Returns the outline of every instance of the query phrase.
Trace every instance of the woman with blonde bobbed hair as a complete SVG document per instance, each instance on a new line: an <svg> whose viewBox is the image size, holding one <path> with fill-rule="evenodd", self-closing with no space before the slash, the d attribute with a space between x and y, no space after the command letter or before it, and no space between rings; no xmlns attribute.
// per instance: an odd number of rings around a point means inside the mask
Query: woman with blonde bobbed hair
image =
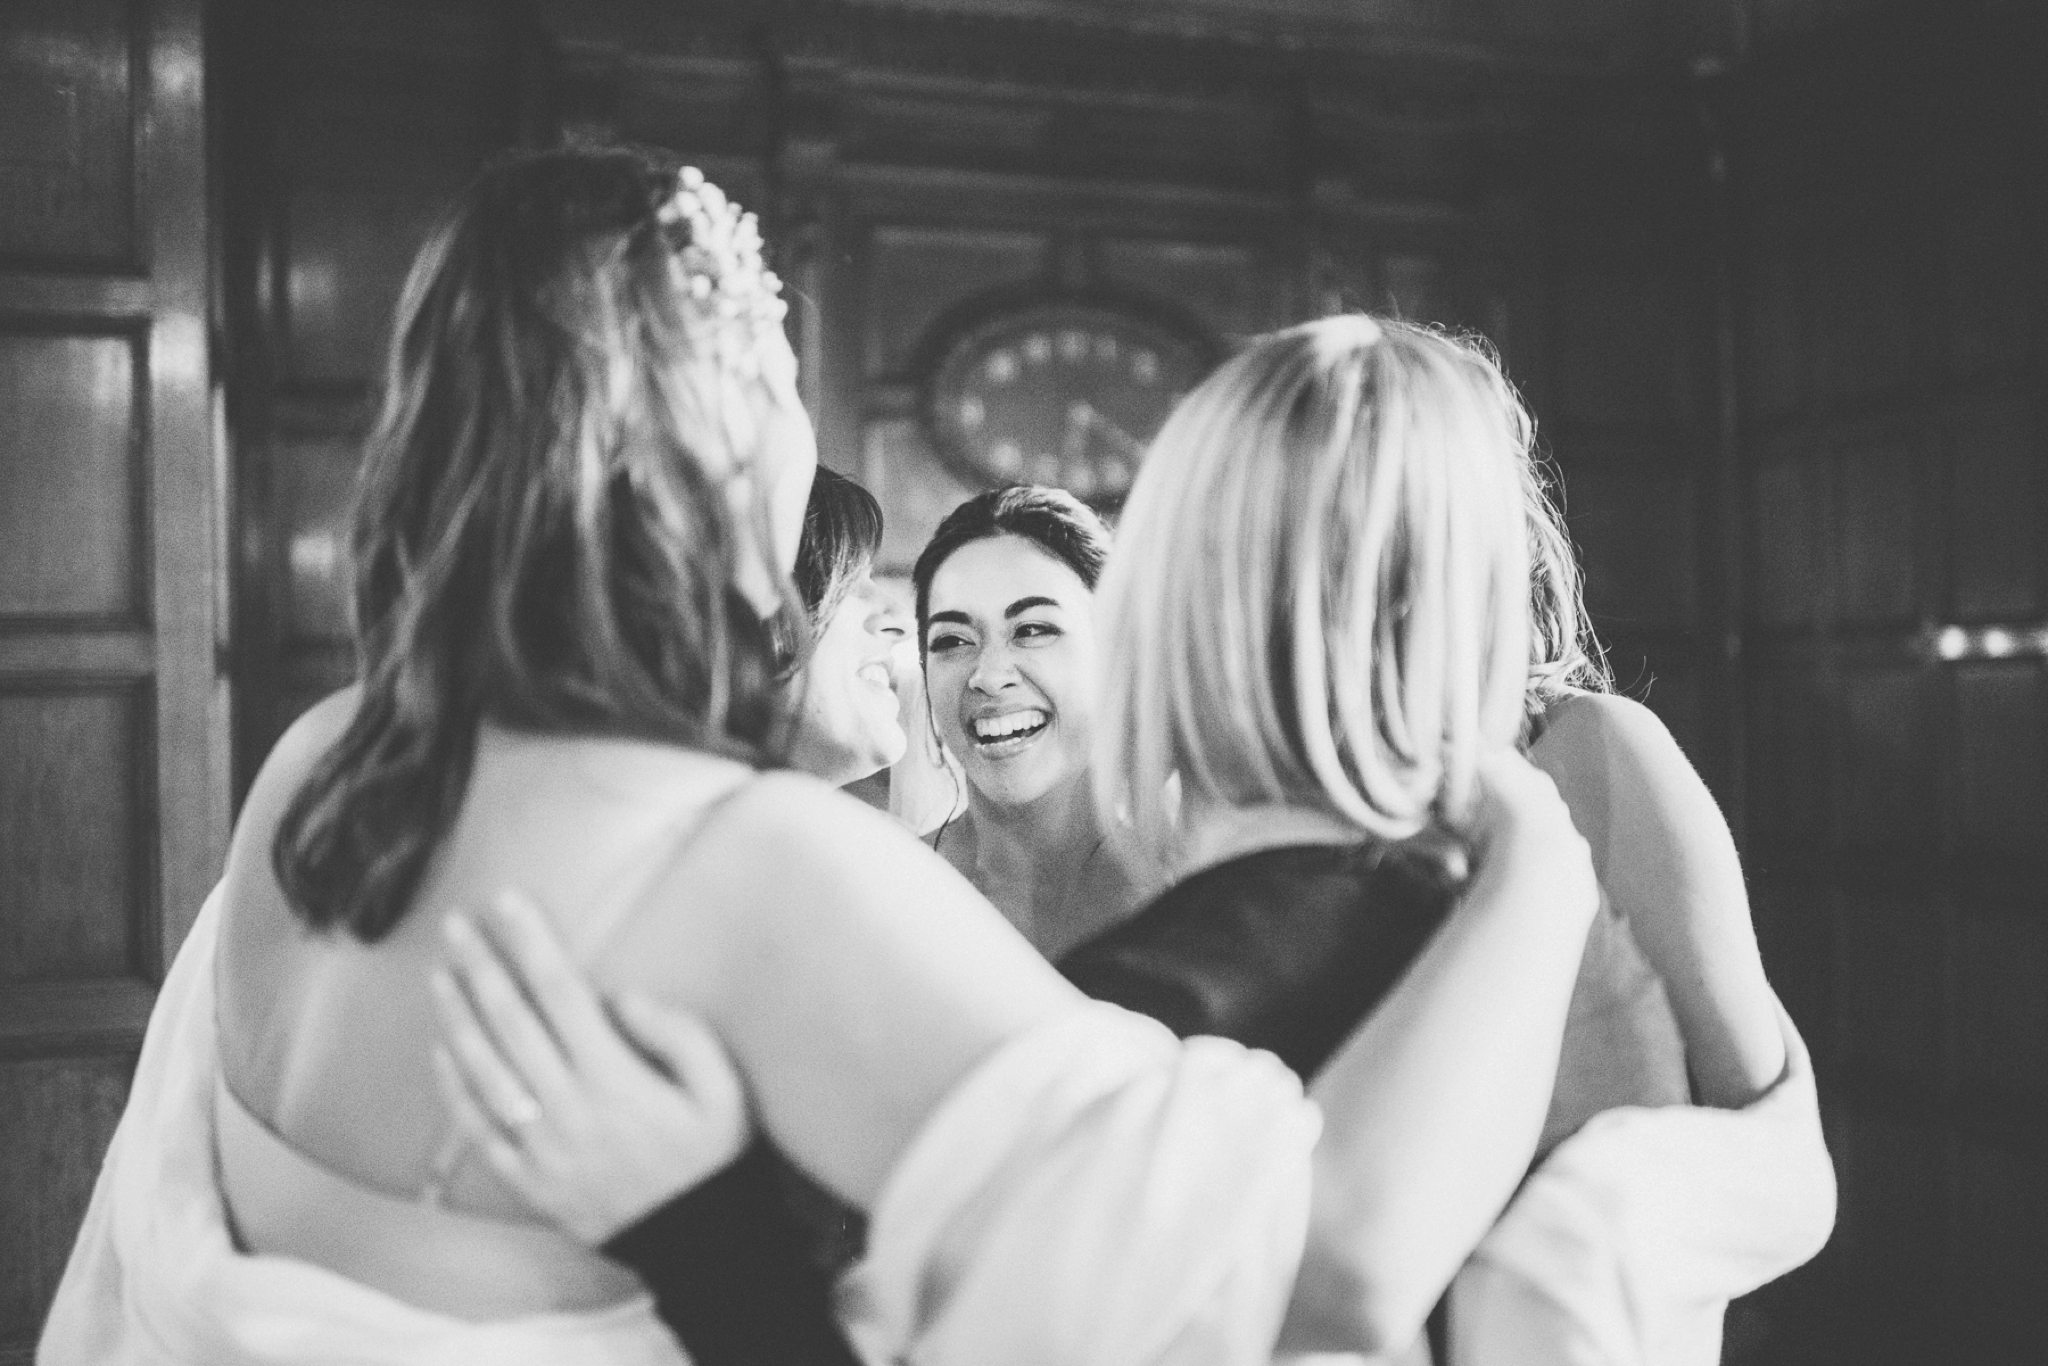
<svg viewBox="0 0 2048 1366"><path fill-rule="evenodd" d="M1613 695L1581 603L1578 568L1541 474L1526 413L1483 346L1397 322L1350 315L1307 325L1257 342L1175 410L1131 499L1100 594L1102 630L1116 642L1098 724L1097 784L1103 807L1124 812L1171 877L1264 847L1345 837L1457 868L1456 831L1479 756L1521 737L1556 783L1592 848L1604 896L1582 954L1534 1174L1459 1276L1435 1344L1454 1363L1717 1362L1725 1303L1812 1257L1832 1228L1834 1188L1806 1051L1763 977L1732 841L1709 794L1660 723L1643 706ZM1304 981L1276 975L1261 1008L1301 1010ZM1295 913L1292 953L1312 956L1335 941Z"/></svg>
<svg viewBox="0 0 2048 1366"><path fill-rule="evenodd" d="M1518 629L1492 641L1390 617L1394 676L1417 667L1460 700L1439 738L1409 727L1407 764L1444 785L1443 818L1471 836L1474 870L1455 911L1441 882L1418 883L1435 936L1370 1024L1330 1030L1313 1106L1285 1066L1223 1037L1177 1040L1154 1020L1083 997L912 834L814 779L776 770L790 707L773 616L799 612L789 578L817 453L755 226L696 172L634 150L519 154L485 170L423 249L405 289L354 522L359 683L311 708L270 754L242 809L224 873L160 992L127 1104L38 1349L41 1363L673 1364L683 1359L633 1274L530 1205L515 1175L543 1152L545 1112L610 1065L603 1014L556 1013L562 1033L499 1041L567 1050L525 1090L478 1097L501 1127L479 1135L449 1098L436 1018L462 990L442 969L483 952L470 907L515 884L579 968L640 1019L658 1000L702 1019L681 1078L709 1117L672 1156L683 1185L731 1151L751 1123L830 1194L872 1215L868 1253L841 1303L866 1357L931 1365L1253 1361L1325 1281L1370 1287L1345 1303L1374 1332L1399 1336L1514 1184L1542 1114L1544 1056L1554 1057L1574 955L1594 902L1591 869L1553 790L1493 733L1492 689L1443 675L1525 649ZM1527 569L1508 557L1494 583L1428 558L1452 596L1487 598ZM505 1020L502 977L468 979L485 1011ZM1512 479L1509 451L1487 451L1494 479Z"/></svg>

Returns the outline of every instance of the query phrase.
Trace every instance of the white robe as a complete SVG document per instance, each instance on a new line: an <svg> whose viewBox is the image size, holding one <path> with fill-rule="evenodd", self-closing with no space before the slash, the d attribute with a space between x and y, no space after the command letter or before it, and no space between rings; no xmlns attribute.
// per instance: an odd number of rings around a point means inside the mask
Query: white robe
<svg viewBox="0 0 2048 1366"><path fill-rule="evenodd" d="M1752 1105L1734 1111L1686 1105L1619 1107L1597 1115L1541 1161L1452 1285L1450 1301L1451 1366L1712 1366L1720 1360L1722 1322L1727 1303L1802 1264L1818 1252L1832 1229L1835 1207L1835 1178L1821 1131L1811 1062L1801 1037L1781 1010L1788 1061L1782 1078Z"/></svg>
<svg viewBox="0 0 2048 1366"><path fill-rule="evenodd" d="M1263 1362L1288 1300L1306 1226L1310 1155L1320 1120L1296 1078L1274 1059L1217 1039L1178 1043L1159 1024L1093 1003L1006 1044L962 1082L913 1139L873 1211L870 1258L848 1284L844 1314L852 1337L869 1361L948 1365L1227 1366ZM212 1103L216 1069L213 968L219 918L218 895L202 911L153 1010L132 1090L38 1348L41 1366L681 1366L686 1360L645 1295L605 1310L473 1323L414 1307L307 1263L235 1249L216 1177Z"/></svg>

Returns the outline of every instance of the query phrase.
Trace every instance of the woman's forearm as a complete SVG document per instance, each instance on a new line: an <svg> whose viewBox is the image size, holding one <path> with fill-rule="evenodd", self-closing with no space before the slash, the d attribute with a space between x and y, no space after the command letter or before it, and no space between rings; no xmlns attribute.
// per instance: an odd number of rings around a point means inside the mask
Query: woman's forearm
<svg viewBox="0 0 2048 1366"><path fill-rule="evenodd" d="M1575 847L1488 855L1461 903L1397 988L1315 1079L1311 1092L1325 1111L1325 1130L1315 1155L1314 1203L1301 1271L1280 1345L1289 1350L1397 1350L1413 1340L1433 1304L1511 1196L1531 1159L1550 1097L1568 1003L1596 895L1585 849L1567 823L1527 837Z"/></svg>

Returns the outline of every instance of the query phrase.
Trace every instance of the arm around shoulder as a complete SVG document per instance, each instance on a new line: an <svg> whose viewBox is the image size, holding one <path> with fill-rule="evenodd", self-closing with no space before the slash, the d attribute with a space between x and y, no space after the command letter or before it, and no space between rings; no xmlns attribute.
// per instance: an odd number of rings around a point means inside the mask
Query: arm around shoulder
<svg viewBox="0 0 2048 1366"><path fill-rule="evenodd" d="M771 1137L842 1197L867 1207L921 1121L969 1070L1003 1043L1081 999L964 880L888 817L801 775L775 774L757 780L727 804L673 866L632 928L608 949L599 972L614 985L632 984L705 1014L732 1052Z"/></svg>

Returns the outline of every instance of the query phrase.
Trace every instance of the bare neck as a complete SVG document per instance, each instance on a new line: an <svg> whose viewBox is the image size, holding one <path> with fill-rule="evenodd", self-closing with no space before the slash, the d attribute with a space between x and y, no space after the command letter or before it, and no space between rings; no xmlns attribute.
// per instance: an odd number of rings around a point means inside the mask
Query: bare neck
<svg viewBox="0 0 2048 1366"><path fill-rule="evenodd" d="M1131 910L1132 889L1122 856L1097 816L1085 773L1033 802L1018 806L996 806L970 793L967 811L942 838L940 851L1043 953L1051 958L1125 917Z"/></svg>

